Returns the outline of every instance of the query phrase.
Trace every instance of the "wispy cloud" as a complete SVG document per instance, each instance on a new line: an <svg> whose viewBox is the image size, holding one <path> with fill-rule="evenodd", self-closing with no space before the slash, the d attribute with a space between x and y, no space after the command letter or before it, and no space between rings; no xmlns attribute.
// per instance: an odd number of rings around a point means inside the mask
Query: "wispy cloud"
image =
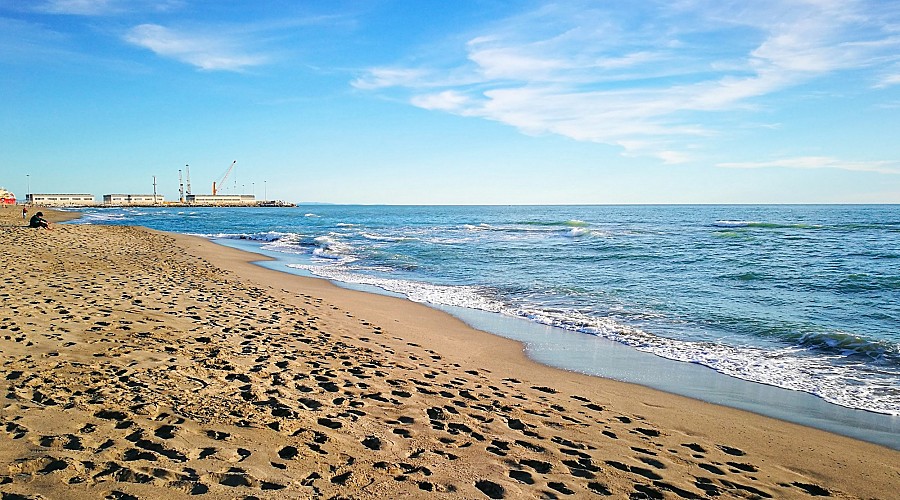
<svg viewBox="0 0 900 500"><path fill-rule="evenodd" d="M14 61L18 63L30 63L36 60L49 58L70 61L74 59L75 54L67 48L71 45L71 39L64 34L42 25L9 18L0 17L0 61Z"/></svg>
<svg viewBox="0 0 900 500"><path fill-rule="evenodd" d="M900 70L897 73L885 75L876 83L874 87L881 89L890 87L900 85Z"/></svg>
<svg viewBox="0 0 900 500"><path fill-rule="evenodd" d="M45 2L37 3L34 7L35 10L48 13L59 14L88 15L98 15L118 11L119 8L114 0L50 0Z"/></svg>
<svg viewBox="0 0 900 500"><path fill-rule="evenodd" d="M364 75L351 82L354 87L365 90L370 90L400 86L407 86L413 84L413 82L421 82L426 73L424 70L418 69L399 68L395 69L391 68L373 68Z"/></svg>
<svg viewBox="0 0 900 500"><path fill-rule="evenodd" d="M31 11L55 14L90 16L100 16L113 15L131 12L162 12L176 9L184 4L183 0L45 0L25 6Z"/></svg>
<svg viewBox="0 0 900 500"><path fill-rule="evenodd" d="M267 55L251 53L241 46L231 37L208 35L189 34L154 24L142 24L131 29L125 36L126 41L135 45L146 48L163 57L171 58L204 70L215 70L238 71L270 62Z"/></svg>
<svg viewBox="0 0 900 500"><path fill-rule="evenodd" d="M412 103L419 107L430 110L439 110L453 112L458 112L465 109L468 105L469 98L464 94L450 90L438 93L412 97Z"/></svg>
<svg viewBox="0 0 900 500"><path fill-rule="evenodd" d="M352 84L363 90L398 93L419 107L498 121L515 127L528 134L558 134L578 140L618 145L629 155L650 155L671 163L691 160L689 144L727 132L709 127L705 118L727 111L751 111L767 104L764 98L837 72L863 69L875 71L900 61L899 11L880 2L816 0L737 2L699 0L686 2L646 2L612 12L592 2L548 4L483 29L457 49L465 58L445 67L397 65L370 69ZM893 84L893 76L881 80Z"/></svg>
<svg viewBox="0 0 900 500"><path fill-rule="evenodd" d="M743 162L721 163L716 166L723 168L749 169L766 168L813 169L836 169L852 171L900 175L900 162L896 161L847 161L829 157L813 156L787 158L758 162Z"/></svg>

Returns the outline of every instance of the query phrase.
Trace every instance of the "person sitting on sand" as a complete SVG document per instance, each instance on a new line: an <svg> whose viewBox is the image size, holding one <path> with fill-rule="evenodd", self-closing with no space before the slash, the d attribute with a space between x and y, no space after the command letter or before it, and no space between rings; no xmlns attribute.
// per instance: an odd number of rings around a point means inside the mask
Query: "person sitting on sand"
<svg viewBox="0 0 900 500"><path fill-rule="evenodd" d="M31 228L38 228L42 227L47 229L51 229L50 224L47 220L43 218L43 214L39 211L30 219L29 226Z"/></svg>

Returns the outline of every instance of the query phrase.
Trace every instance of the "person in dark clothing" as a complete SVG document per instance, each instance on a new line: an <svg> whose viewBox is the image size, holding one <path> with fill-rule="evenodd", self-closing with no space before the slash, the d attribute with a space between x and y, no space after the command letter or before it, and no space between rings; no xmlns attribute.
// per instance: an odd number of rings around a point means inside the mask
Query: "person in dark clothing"
<svg viewBox="0 0 900 500"><path fill-rule="evenodd" d="M37 212L30 220L29 227L34 228L43 228L50 229L50 224L47 220L43 218L42 212Z"/></svg>

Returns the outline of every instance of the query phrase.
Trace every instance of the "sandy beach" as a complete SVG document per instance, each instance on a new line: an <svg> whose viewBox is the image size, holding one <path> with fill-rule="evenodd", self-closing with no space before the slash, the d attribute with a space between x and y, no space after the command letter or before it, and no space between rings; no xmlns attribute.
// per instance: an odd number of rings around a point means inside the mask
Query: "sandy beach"
<svg viewBox="0 0 900 500"><path fill-rule="evenodd" d="M1 257L6 276L0 319L0 489L3 498L413 498L810 498L896 498L900 477L900 452L817 430L627 384L561 371L528 360L519 343L473 330L451 316L413 302L339 288L326 281L270 271L251 263L264 258L197 238L130 227L55 224L51 231L24 228L20 207L0 208L5 247ZM52 222L72 215L44 210Z"/></svg>

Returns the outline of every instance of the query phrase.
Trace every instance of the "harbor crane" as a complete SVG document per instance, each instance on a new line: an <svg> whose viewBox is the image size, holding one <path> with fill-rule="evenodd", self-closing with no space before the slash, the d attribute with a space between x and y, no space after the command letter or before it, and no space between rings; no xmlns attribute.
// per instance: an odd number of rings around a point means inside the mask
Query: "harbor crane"
<svg viewBox="0 0 900 500"><path fill-rule="evenodd" d="M225 182L233 170L236 163L235 159L225 172L221 179L219 180L218 185L223 186ZM214 181L212 185L212 194L214 197L217 193L217 183Z"/></svg>
<svg viewBox="0 0 900 500"><path fill-rule="evenodd" d="M179 174L179 200L180 204L185 202L184 190L184 186L182 174L182 170L180 168L178 172Z"/></svg>

